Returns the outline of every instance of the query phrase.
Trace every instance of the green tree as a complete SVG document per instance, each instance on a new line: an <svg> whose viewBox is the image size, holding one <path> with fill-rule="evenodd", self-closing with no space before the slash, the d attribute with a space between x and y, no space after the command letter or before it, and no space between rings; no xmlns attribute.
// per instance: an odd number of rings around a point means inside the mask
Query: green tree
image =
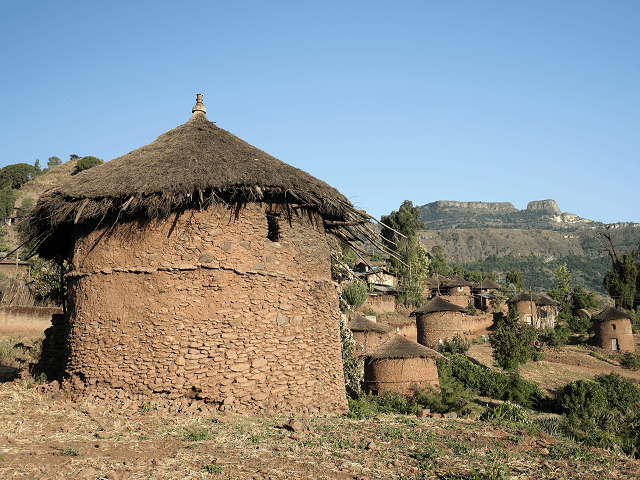
<svg viewBox="0 0 640 480"><path fill-rule="evenodd" d="M401 294L406 304L409 301L419 305L422 300L422 292L424 288L424 278L427 274L429 263L427 252L419 241L418 233L425 226L419 219L420 212L419 207L414 207L411 201L405 200L398 211L393 211L389 216L382 216L381 222L384 226L381 233L387 247L395 254L390 259L391 267L400 278Z"/></svg>
<svg viewBox="0 0 640 480"><path fill-rule="evenodd" d="M633 302L636 291L640 282L638 262L634 259L638 256L638 250L636 246L631 252L620 254L616 251L611 235L609 226L605 231L599 232L607 241L604 246L605 249L609 254L612 264L612 270L607 271L603 280L603 285L609 294L613 299L617 308L621 307L631 310L633 307Z"/></svg>
<svg viewBox="0 0 640 480"><path fill-rule="evenodd" d="M563 308L570 308L570 298L572 291L572 285L571 273L567 267L566 263L559 266L554 273L554 285L548 292L549 296L562 304Z"/></svg>
<svg viewBox="0 0 640 480"><path fill-rule="evenodd" d="M76 174L84 170L86 170L98 165L105 163L103 160L93 156L86 156L78 160L73 174Z"/></svg>
<svg viewBox="0 0 640 480"><path fill-rule="evenodd" d="M40 173L41 171L41 167L39 159L36 159L34 163L34 167L36 171L36 173Z"/></svg>
<svg viewBox="0 0 640 480"><path fill-rule="evenodd" d="M574 286L571 294L572 304L572 309L574 310L595 308L599 306L599 302L597 301L595 292L586 290L582 285L579 284Z"/></svg>
<svg viewBox="0 0 640 480"><path fill-rule="evenodd" d="M6 186L0 190L0 215L5 223L9 217L10 218L13 212L15 202L15 198L13 190L10 186Z"/></svg>
<svg viewBox="0 0 640 480"><path fill-rule="evenodd" d="M79 160L77 159L83 158L75 154L71 154L70 157L70 161L75 160Z"/></svg>
<svg viewBox="0 0 640 480"><path fill-rule="evenodd" d="M519 365L524 364L529 360L533 358L536 352L535 348L536 332L535 328L532 326L520 321L518 313L514 307L510 306L508 315L498 320L494 332L490 335L489 340L493 348L493 356L497 364L506 371L514 372L519 369Z"/></svg>
<svg viewBox="0 0 640 480"><path fill-rule="evenodd" d="M523 277L521 272L517 270L512 268L511 270L507 272L505 279L506 285L513 284L516 289L516 293L524 291L524 282Z"/></svg>
<svg viewBox="0 0 640 480"><path fill-rule="evenodd" d="M4 187L8 186L14 189L18 189L25 183L38 173L35 166L24 163L6 165L0 172L0 185Z"/></svg>
<svg viewBox="0 0 640 480"><path fill-rule="evenodd" d="M446 276L450 276L453 274L453 270L448 264L446 258L444 254L444 247L438 244L432 247L432 256L430 264L429 271L432 276L439 275Z"/></svg>
<svg viewBox="0 0 640 480"><path fill-rule="evenodd" d="M53 157L49 157L47 165L48 165L48 169L49 168L63 164L60 158L56 156L51 156Z"/></svg>
<svg viewBox="0 0 640 480"><path fill-rule="evenodd" d="M34 204L34 200L31 198L23 198L18 214L19 217L24 217L28 215L29 213L33 208Z"/></svg>

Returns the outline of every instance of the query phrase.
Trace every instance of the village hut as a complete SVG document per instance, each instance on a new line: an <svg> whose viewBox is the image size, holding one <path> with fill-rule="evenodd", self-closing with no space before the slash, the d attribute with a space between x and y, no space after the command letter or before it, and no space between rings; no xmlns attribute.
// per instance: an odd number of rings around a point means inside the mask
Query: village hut
<svg viewBox="0 0 640 480"><path fill-rule="evenodd" d="M346 326L351 332L356 346L356 355L360 355L376 347L380 344L388 339L394 332L392 327L372 321L360 315L348 322Z"/></svg>
<svg viewBox="0 0 640 480"><path fill-rule="evenodd" d="M595 344L603 349L615 351L627 351L631 352L635 351L634 339L632 329L632 322L636 319L631 315L613 307L608 307L597 315L593 317L595 324Z"/></svg>
<svg viewBox="0 0 640 480"><path fill-rule="evenodd" d="M535 327L539 329L554 329L556 325L556 321L560 306L559 302L541 293L535 300L537 311L537 318L535 322Z"/></svg>
<svg viewBox="0 0 640 480"><path fill-rule="evenodd" d="M519 316L520 320L527 324L535 326L537 320L536 297L531 293L521 292L508 299L506 302L509 306L515 308Z"/></svg>
<svg viewBox="0 0 640 480"><path fill-rule="evenodd" d="M500 285L493 282L487 278L484 278L478 285L473 288L474 301L475 307L481 310L487 310L489 302L493 299L497 290L500 289Z"/></svg>
<svg viewBox="0 0 640 480"><path fill-rule="evenodd" d="M472 304L473 298L471 295L471 288L473 284L465 280L461 276L455 275L444 284L444 291L442 296L448 301L465 308Z"/></svg>
<svg viewBox="0 0 640 480"><path fill-rule="evenodd" d="M273 157L208 121L200 93L189 120L150 143L118 158L75 175L71 180L46 192L37 203L28 221L41 256L69 260L67 314L57 317L45 340L42 368L50 379L60 379L73 396L89 395L97 389L120 390L118 398L160 395L166 399L199 398L212 407L241 413L280 414L289 412L330 414L347 411L342 367L337 290L332 282L327 232L347 241L360 238L370 218L329 185Z"/></svg>
<svg viewBox="0 0 640 480"><path fill-rule="evenodd" d="M363 391L374 394L381 394L387 389L402 395L412 395L416 387L424 390L430 387L439 388L439 383L436 359L441 356L438 352L419 344L399 335L394 335L385 342L362 356L364 360L364 374Z"/></svg>
<svg viewBox="0 0 640 480"><path fill-rule="evenodd" d="M416 317L417 339L418 343L424 346L434 349L438 349L440 342L448 338L452 338L458 335L463 335L463 319L467 309L452 303L439 296L436 296L411 313L410 316Z"/></svg>

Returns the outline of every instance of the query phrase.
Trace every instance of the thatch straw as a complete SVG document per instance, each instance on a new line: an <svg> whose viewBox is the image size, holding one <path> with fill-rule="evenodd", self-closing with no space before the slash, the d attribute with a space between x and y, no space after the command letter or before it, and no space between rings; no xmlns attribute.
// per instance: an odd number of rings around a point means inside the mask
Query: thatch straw
<svg viewBox="0 0 640 480"><path fill-rule="evenodd" d="M467 312L467 308L462 307L458 305L452 303L446 300L439 296L436 296L411 313L410 316L417 316L430 313L446 311L461 312Z"/></svg>
<svg viewBox="0 0 640 480"><path fill-rule="evenodd" d="M608 307L597 315L591 318L593 319L591 320L603 322L606 321L610 321L624 319L628 319L633 322L635 319L635 317L625 312L620 310L613 307Z"/></svg>
<svg viewBox="0 0 640 480"><path fill-rule="evenodd" d="M355 318L349 321L346 326L349 330L359 332L368 332L387 333L391 331L392 327L372 321L360 315Z"/></svg>
<svg viewBox="0 0 640 480"><path fill-rule="evenodd" d="M516 303L522 301L531 301L535 302L536 301L536 297L535 295L531 293L522 292L515 295L507 300L506 303Z"/></svg>
<svg viewBox="0 0 640 480"><path fill-rule="evenodd" d="M275 158L208 121L202 109L195 109L192 117L184 124L162 135L149 144L108 162L79 173L63 184L45 192L38 201L29 218L28 234L31 240L38 239L41 244L40 253L46 256L64 256L65 241L73 226L95 219L101 219L110 214L141 214L150 219L167 216L173 211L190 207L201 208L220 203L232 204L256 201L284 204L295 207L305 207L317 212L325 222L325 227L352 241L359 240L373 232L365 224L372 218L364 212L355 209L349 200L332 187L310 175Z"/></svg>
<svg viewBox="0 0 640 480"><path fill-rule="evenodd" d="M400 335L397 334L392 337L372 350L367 352L360 357L366 360L374 360L386 358L388 359L409 358L437 358L443 356L434 350L419 344Z"/></svg>
<svg viewBox="0 0 640 480"><path fill-rule="evenodd" d="M541 294L535 301L536 305L543 306L559 306L560 304L561 303L543 294Z"/></svg>

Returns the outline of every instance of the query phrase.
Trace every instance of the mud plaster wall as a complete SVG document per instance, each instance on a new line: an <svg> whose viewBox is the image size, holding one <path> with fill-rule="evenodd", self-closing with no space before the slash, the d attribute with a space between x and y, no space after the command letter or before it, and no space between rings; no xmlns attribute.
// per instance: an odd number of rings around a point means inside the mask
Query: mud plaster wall
<svg viewBox="0 0 640 480"><path fill-rule="evenodd" d="M401 326L396 326L395 329L396 334L404 337L417 343L417 330L416 323L415 322L411 323L405 324Z"/></svg>
<svg viewBox="0 0 640 480"><path fill-rule="evenodd" d="M411 357L413 358L392 358L378 359L371 361L366 361L364 367L364 379L363 388L367 391L382 393L386 387L394 391L401 394L409 394L413 393L413 385L424 388L430 385L439 388L439 384L436 361L432 358Z"/></svg>
<svg viewBox="0 0 640 480"><path fill-rule="evenodd" d="M461 327L464 333L468 335L473 335L482 333L486 331L494 325L494 318L493 314L485 314L483 315L466 315L462 318L461 323Z"/></svg>
<svg viewBox="0 0 640 480"><path fill-rule="evenodd" d="M635 346L630 319L620 319L616 320L603 322L595 322L595 344L599 347L608 350L612 350L611 339L618 339L618 347L620 351L635 351Z"/></svg>
<svg viewBox="0 0 640 480"><path fill-rule="evenodd" d="M416 316L417 336L418 343L433 349L437 351L439 339L453 338L457 334L463 335L464 333L462 325L463 317L461 312L435 312Z"/></svg>
<svg viewBox="0 0 640 480"><path fill-rule="evenodd" d="M537 312L535 303L531 301L527 300L528 301L521 301L515 302L515 307L520 319L520 320L524 322L527 315L532 315L532 322L531 324L535 326L537 318Z"/></svg>
<svg viewBox="0 0 640 480"><path fill-rule="evenodd" d="M278 222L279 242L268 240L269 229L264 204L249 204L235 212L222 207L199 211L186 211L159 222L118 224L108 231L84 226L77 229L72 262L76 269L69 285L68 358L64 367L75 391L103 386L118 388L137 394L160 394L170 399L184 396L219 403L221 408L250 413L279 412L337 413L347 411L340 348L338 299L335 285L331 282L329 254L321 219L300 210L289 222L282 216Z"/></svg>
<svg viewBox="0 0 640 480"><path fill-rule="evenodd" d="M362 355L364 353L373 349L385 341L395 333L393 331L385 333L370 331L353 331L352 333L354 341L357 347L356 356Z"/></svg>
<svg viewBox="0 0 640 480"><path fill-rule="evenodd" d="M362 308L371 310L377 313L395 313L395 296L391 295L370 295L365 302L362 307Z"/></svg>
<svg viewBox="0 0 640 480"><path fill-rule="evenodd" d="M28 332L32 333L43 332L51 325L51 319L53 314L58 314L62 312L61 308L38 307L14 306L12 307L4 307L0 308L0 333L7 333Z"/></svg>

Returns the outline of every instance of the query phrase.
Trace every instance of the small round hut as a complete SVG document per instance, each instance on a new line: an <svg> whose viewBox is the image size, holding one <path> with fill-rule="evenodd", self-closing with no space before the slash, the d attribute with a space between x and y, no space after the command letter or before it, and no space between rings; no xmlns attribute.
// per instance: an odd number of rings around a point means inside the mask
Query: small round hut
<svg viewBox="0 0 640 480"><path fill-rule="evenodd" d="M531 293L521 292L508 299L506 303L516 309L517 312L521 321L530 325L535 326L537 320L536 297Z"/></svg>
<svg viewBox="0 0 640 480"><path fill-rule="evenodd" d="M465 280L461 277L455 274L451 279L446 282L444 286L446 292L443 296L450 302L465 308L472 304L473 300L471 293L471 288L473 284Z"/></svg>
<svg viewBox="0 0 640 480"><path fill-rule="evenodd" d="M385 342L362 356L364 360L364 375L363 390L368 393L381 394L386 388L403 395L412 395L415 387L424 389L430 386L439 388L439 383L436 359L441 356L438 352L398 335L394 335Z"/></svg>
<svg viewBox="0 0 640 480"><path fill-rule="evenodd" d="M75 175L71 180L44 193L33 210L28 223L41 256L69 261L67 314L57 317L45 340L43 369L49 378L59 378L74 396L88 395L97 389L120 390L118 398L159 395L167 399L197 398L219 409L243 413L280 414L287 412L335 414L347 410L342 367L337 290L331 280L330 255L326 232L348 239L357 238L369 216L355 208L342 194L322 181L271 156L208 121L200 93L190 119L149 144L113 160Z"/></svg>
<svg viewBox="0 0 640 480"><path fill-rule="evenodd" d="M346 326L352 333L355 344L357 349L355 354L360 355L376 347L388 339L393 333L393 328L389 326L372 321L360 315L348 322Z"/></svg>
<svg viewBox="0 0 640 480"><path fill-rule="evenodd" d="M595 344L603 349L615 351L627 351L631 352L635 351L635 346L632 328L632 323L635 319L632 315L612 307L608 307L597 315L593 317L595 324Z"/></svg>
<svg viewBox="0 0 640 480"><path fill-rule="evenodd" d="M463 335L463 327L462 320L467 309L446 300L439 296L436 296L409 315L416 317L417 339L418 343L424 346L434 349L438 349L439 341L448 338L453 338L456 334Z"/></svg>

